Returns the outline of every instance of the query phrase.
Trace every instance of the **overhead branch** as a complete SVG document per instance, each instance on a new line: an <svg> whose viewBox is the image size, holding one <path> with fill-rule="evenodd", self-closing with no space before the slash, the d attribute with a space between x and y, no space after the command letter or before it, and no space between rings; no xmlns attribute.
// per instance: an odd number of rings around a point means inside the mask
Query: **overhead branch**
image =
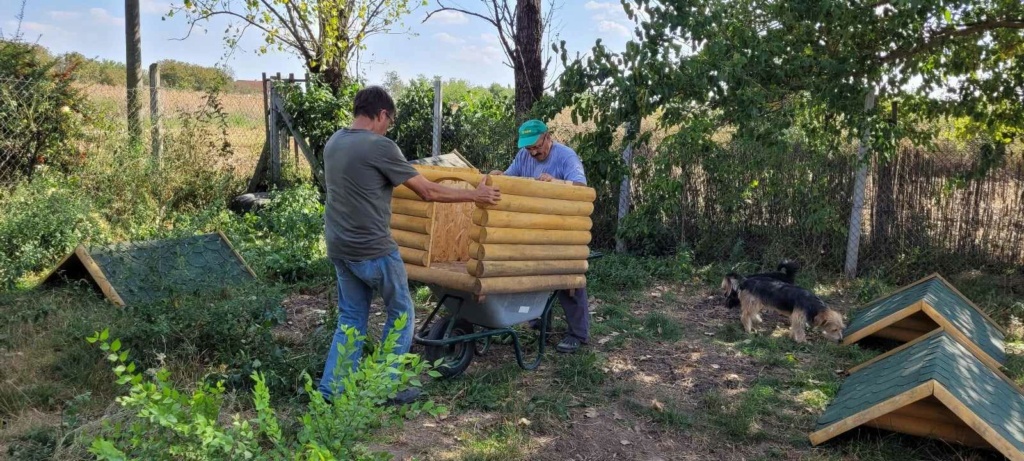
<svg viewBox="0 0 1024 461"><path fill-rule="evenodd" d="M1024 29L1024 19L1009 19L1005 20L995 20L966 24L960 27L954 27L942 29L923 43L912 47L895 50L880 58L881 62L886 64L907 59L943 46L956 38L975 36L991 30L1004 29L1014 29L1019 30Z"/></svg>

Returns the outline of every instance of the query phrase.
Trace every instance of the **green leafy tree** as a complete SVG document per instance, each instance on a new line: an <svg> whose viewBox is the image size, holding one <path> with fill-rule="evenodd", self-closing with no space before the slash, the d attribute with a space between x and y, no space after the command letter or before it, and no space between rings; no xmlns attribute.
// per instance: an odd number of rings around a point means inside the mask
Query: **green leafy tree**
<svg viewBox="0 0 1024 461"><path fill-rule="evenodd" d="M719 238L705 245L706 253L718 258L752 237L748 223L783 218L795 220L796 244L822 238L814 245L836 258L842 249L842 216L850 214L849 204L836 199L835 190L850 190L847 183L835 183L830 164L853 161L849 146L860 144L859 160L892 155L901 139L926 144L938 136L938 124L926 123L951 117L969 121L972 135L982 134L998 147L1019 136L1024 123L1024 107L1019 102L1024 86L1024 4L1018 1L939 0L682 0L671 2L628 0L621 2L627 14L637 23L636 36L617 54L598 41L587 58L571 59L562 45L562 60L566 65L556 97L543 104L548 115L572 105L574 117L596 122L597 151L610 148L615 130L653 116L670 135L653 158L638 159L640 187L660 198L637 204L617 231L636 238L656 227L706 229L713 225ZM680 203L681 190L701 186L714 199L700 216L718 216L711 222L686 221L693 203ZM626 139L642 144L649 133L626 129ZM866 169L860 168L854 188L861 187ZM663 248L666 240L659 235L650 246Z"/></svg>
<svg viewBox="0 0 1024 461"><path fill-rule="evenodd" d="M685 0L670 2L635 0L622 2L627 14L638 23L638 37L621 53L611 53L599 40L591 57L572 61L562 80L561 107L576 102L575 114L617 125L656 113L671 127L708 121L705 140L720 127L734 127L736 136L763 141L785 139L786 129L801 123L813 131L816 139L835 141L870 136L873 149L890 153L899 137L910 134L921 140L931 139L935 131L918 131L916 121L946 117L966 117L1001 143L1015 137L1024 125L1024 108L1019 102L1024 86L1024 4L1018 1L940 0L739 0ZM888 116L890 107L874 101L900 102L900 116L894 120ZM563 60L569 63L563 46Z"/></svg>
<svg viewBox="0 0 1024 461"><path fill-rule="evenodd" d="M266 42L256 50L262 55L273 49L291 52L299 56L310 73L323 74L325 82L335 91L339 91L352 77L348 67L359 50L364 48L366 39L371 36L391 32L420 0L183 0L182 4L172 8L168 15L184 14L190 26L189 34L196 27L205 24L213 17L228 17L235 21L226 32L225 41L229 50L237 47L243 34L250 28L260 31Z"/></svg>

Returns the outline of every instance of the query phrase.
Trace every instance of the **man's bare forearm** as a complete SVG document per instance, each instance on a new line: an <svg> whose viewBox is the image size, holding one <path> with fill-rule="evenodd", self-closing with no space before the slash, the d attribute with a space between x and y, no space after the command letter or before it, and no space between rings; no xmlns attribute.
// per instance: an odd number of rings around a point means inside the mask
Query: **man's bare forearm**
<svg viewBox="0 0 1024 461"><path fill-rule="evenodd" d="M462 189L450 187L434 183L430 183L427 187L423 199L427 201L445 203L468 202L476 201L477 193L476 189Z"/></svg>

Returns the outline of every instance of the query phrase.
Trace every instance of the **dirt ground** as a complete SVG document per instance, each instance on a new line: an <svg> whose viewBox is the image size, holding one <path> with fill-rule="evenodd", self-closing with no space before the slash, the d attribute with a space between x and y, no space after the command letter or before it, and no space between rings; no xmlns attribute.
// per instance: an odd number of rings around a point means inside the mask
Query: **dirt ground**
<svg viewBox="0 0 1024 461"><path fill-rule="evenodd" d="M676 324L678 331L674 340L659 340L661 326L631 332L605 327L604 300L592 299L592 338L587 348L597 356L598 385L592 389L576 389L570 371L580 363L548 349L540 369L525 372L517 368L511 346L495 345L483 356L477 356L465 374L439 386L426 385L430 398L453 409L449 415L438 419L422 417L383 432L375 448L388 451L398 460L494 460L517 459L562 461L619 460L653 461L668 460L704 460L901 459L860 455L854 450L810 447L806 437L824 406L805 403L798 381L820 384L812 376L830 376L838 382L841 369L821 369L835 363L815 363L817 349L793 345L768 359L746 349L751 341L737 335L738 311L726 308L717 293L706 286L657 286L643 296L630 301L628 312L635 320L660 315L667 329ZM749 436L723 435L721 427L730 427L729 416L741 411L735 408L758 382L782 383L787 388L753 418L749 418ZM294 297L287 304L290 325L298 333L320 321L333 299L323 294ZM788 322L779 314L766 313L760 335L775 339L778 344L787 345ZM854 304L839 292L828 296L833 307L843 312ZM486 395L490 388L497 389L494 405L476 405L475 395ZM377 305L370 323L383 324L384 316ZM969 452L958 459L987 459L986 455ZM562 336L557 330L547 343L552 347ZM870 445L887 435L867 434ZM779 359L809 366L779 366ZM808 335L810 341L824 341L814 331ZM919 459L951 459L939 455Z"/></svg>

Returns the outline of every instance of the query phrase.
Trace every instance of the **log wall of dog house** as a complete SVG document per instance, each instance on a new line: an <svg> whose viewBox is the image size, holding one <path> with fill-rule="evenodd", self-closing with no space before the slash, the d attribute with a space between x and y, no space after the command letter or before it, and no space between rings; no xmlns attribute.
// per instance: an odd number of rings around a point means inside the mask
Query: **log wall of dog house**
<svg viewBox="0 0 1024 461"><path fill-rule="evenodd" d="M392 231L408 270L409 278L482 294L585 287L592 225L591 215L596 194L592 188L540 182L533 179L491 176L490 184L501 189L502 200L495 206L478 206L474 204L433 204L423 201L411 190L403 186L394 189ZM476 187L483 175L474 169L415 166L429 180L467 188ZM436 269L430 269L433 264L445 264ZM460 264L455 271L450 263Z"/></svg>

